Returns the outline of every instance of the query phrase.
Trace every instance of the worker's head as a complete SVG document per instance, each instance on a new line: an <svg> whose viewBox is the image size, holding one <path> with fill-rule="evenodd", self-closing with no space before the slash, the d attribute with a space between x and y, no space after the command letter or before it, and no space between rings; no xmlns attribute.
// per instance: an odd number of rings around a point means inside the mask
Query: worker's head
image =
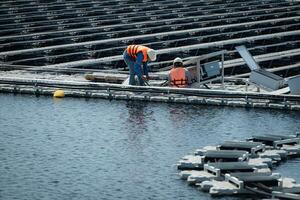
<svg viewBox="0 0 300 200"><path fill-rule="evenodd" d="M175 58L173 62L173 66L176 68L177 67L183 67L183 62L181 58L177 57L178 58Z"/></svg>
<svg viewBox="0 0 300 200"><path fill-rule="evenodd" d="M148 49L150 50L147 50L147 54L149 58L151 61L155 61L156 59L156 51L152 49Z"/></svg>

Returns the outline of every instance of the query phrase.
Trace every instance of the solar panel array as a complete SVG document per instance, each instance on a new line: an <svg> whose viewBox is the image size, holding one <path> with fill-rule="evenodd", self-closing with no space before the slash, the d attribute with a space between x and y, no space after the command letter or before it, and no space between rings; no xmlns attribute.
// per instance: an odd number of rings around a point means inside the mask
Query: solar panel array
<svg viewBox="0 0 300 200"><path fill-rule="evenodd" d="M172 0L168 1L160 0L104 0L100 1L92 0L3 0L0 6L0 63L3 69L16 68L24 66L49 67L49 68L72 67L88 69L105 69L124 68L125 64L122 59L122 53L128 44L143 44L159 51L157 62L152 64L152 71L157 71L169 65L175 57L187 58L226 49L229 53L225 55L225 61L240 58L234 47L241 44L245 45L254 56L266 54L270 56L259 64L264 68L292 66L278 72L281 76L289 76L300 73L299 64L300 52L299 48L300 34L300 3L296 1L270 0L213 0L209 1L191 0ZM227 74L245 73L250 70L243 64L226 69ZM284 57L272 56L275 52L284 52Z"/></svg>

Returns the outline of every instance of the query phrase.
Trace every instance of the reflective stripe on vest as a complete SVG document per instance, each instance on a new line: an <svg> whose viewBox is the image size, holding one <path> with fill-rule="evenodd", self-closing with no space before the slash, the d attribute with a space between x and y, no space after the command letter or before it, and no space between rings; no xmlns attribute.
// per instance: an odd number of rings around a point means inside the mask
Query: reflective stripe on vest
<svg viewBox="0 0 300 200"><path fill-rule="evenodd" d="M186 87L188 85L188 81L186 77L186 72L184 68L180 67L178 68L173 68L170 72L170 77L171 83L170 81L171 86L182 87Z"/></svg>
<svg viewBox="0 0 300 200"><path fill-rule="evenodd" d="M150 48L140 45L129 45L127 48L127 53L134 59L138 58L137 57L137 55L136 57L137 53L141 52L143 53L143 57L144 57L142 62L147 62L148 60L147 52Z"/></svg>

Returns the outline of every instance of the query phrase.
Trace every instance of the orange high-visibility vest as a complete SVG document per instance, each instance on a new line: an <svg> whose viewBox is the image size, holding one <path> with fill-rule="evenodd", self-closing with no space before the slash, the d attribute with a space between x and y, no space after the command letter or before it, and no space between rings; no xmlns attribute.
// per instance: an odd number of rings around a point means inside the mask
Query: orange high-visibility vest
<svg viewBox="0 0 300 200"><path fill-rule="evenodd" d="M137 53L141 52L143 53L143 57L144 57L142 62L146 62L148 61L148 57L147 52L150 48L146 47L147 46L137 45L129 45L127 48L127 53L134 59L138 58L137 57L137 55L136 57Z"/></svg>
<svg viewBox="0 0 300 200"><path fill-rule="evenodd" d="M170 82L171 86L180 87L186 87L188 84L188 80L186 76L186 72L184 68L180 67L179 68L175 68L171 69L169 76L170 74Z"/></svg>

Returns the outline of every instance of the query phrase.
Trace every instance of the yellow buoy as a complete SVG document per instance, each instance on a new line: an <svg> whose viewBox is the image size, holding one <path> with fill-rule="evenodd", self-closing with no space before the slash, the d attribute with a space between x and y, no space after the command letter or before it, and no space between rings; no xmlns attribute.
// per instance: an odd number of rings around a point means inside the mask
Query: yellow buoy
<svg viewBox="0 0 300 200"><path fill-rule="evenodd" d="M53 95L53 97L61 98L65 96L64 91L62 90L56 90Z"/></svg>

